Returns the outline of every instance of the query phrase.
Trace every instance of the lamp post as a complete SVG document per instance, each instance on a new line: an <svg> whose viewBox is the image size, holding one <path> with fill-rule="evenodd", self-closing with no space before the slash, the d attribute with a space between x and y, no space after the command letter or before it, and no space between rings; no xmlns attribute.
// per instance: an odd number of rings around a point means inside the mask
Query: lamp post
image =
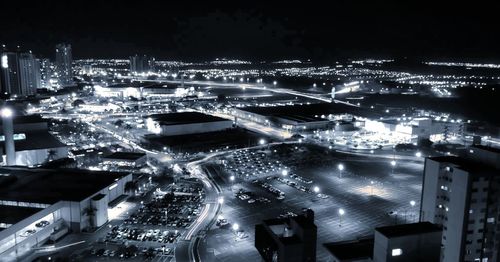
<svg viewBox="0 0 500 262"><path fill-rule="evenodd" d="M339 165L338 163L339 177L340 178L342 178L342 171L344 170L344 166L341 162Z"/></svg>
<svg viewBox="0 0 500 262"><path fill-rule="evenodd" d="M230 176L231 186L231 190L232 192L233 188L235 177L236 176L232 175Z"/></svg>
<svg viewBox="0 0 500 262"><path fill-rule="evenodd" d="M391 166L391 174L394 175L394 169L396 165L396 161L394 160L393 160L390 162Z"/></svg>
<svg viewBox="0 0 500 262"><path fill-rule="evenodd" d="M223 211L223 207L224 199L222 196L218 198L218 203L220 206L220 212L222 215Z"/></svg>
<svg viewBox="0 0 500 262"><path fill-rule="evenodd" d="M414 219L413 218L414 212L414 208L416 204L416 201L412 200L410 202L411 209L412 215L411 213L412 219L411 218L412 222L416 220Z"/></svg>
<svg viewBox="0 0 500 262"><path fill-rule="evenodd" d="M371 191L371 195L373 195L373 191L374 181L370 181L371 186L370 187Z"/></svg>
<svg viewBox="0 0 500 262"><path fill-rule="evenodd" d="M342 217L345 213L344 209L340 208L338 211L339 215L339 227L343 226L342 225Z"/></svg>
<svg viewBox="0 0 500 262"><path fill-rule="evenodd" d="M3 125L3 131L5 142L6 159L6 163L8 166L15 165L16 165L16 159L14 139L13 115L14 114L12 110L12 109L5 107L1 110L1 114Z"/></svg>

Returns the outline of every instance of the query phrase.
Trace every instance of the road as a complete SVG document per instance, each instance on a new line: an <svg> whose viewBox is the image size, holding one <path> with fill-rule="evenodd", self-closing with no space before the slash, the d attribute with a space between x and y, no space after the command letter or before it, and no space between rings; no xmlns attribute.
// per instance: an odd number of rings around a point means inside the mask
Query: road
<svg viewBox="0 0 500 262"><path fill-rule="evenodd" d="M223 83L212 81L192 81L170 80L155 80L155 82L161 83L165 83L180 84L183 82L188 85L214 85L218 87L238 88L247 89L262 90L269 91L275 93L293 95L320 101L320 102L324 102L331 103L333 99L319 95L301 92L289 89L283 88L279 88L273 85L271 88L266 85L262 83L258 84L240 83ZM340 103L351 106L360 107L356 105L348 102L335 99L333 102Z"/></svg>

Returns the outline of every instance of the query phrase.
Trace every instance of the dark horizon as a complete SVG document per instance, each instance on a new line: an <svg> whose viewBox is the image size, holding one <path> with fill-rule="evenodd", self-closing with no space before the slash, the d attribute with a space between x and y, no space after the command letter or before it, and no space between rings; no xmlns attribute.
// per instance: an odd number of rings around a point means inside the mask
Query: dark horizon
<svg viewBox="0 0 500 262"><path fill-rule="evenodd" d="M494 20L495 6L454 5L450 6L420 3L366 3L339 1L332 6L310 3L306 6L283 2L268 4L261 2L246 5L241 2L220 5L185 1L181 4L152 2L131 6L118 1L88 2L83 6L74 2L51 1L43 2L20 1L19 3L3 3L4 13L0 29L3 33L0 37L0 43L13 50L17 45L42 57L53 58L55 45L61 42L72 44L74 59L95 58L126 58L134 54L150 54L162 60L204 61L222 57L258 61L288 59L310 59L321 62L327 62L345 58L391 58L408 57L414 59L496 62L500 61L500 48L497 41L500 30Z"/></svg>

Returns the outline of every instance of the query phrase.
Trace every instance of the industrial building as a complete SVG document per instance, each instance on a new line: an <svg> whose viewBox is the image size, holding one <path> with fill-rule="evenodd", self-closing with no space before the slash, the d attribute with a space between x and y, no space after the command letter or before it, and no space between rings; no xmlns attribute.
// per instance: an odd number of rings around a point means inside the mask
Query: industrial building
<svg viewBox="0 0 500 262"><path fill-rule="evenodd" d="M146 121L146 124L149 131L155 134L159 134L167 136L182 135L190 134L205 133L225 130L233 127L233 121L222 118L195 112L182 112L180 113L158 114L149 116Z"/></svg>
<svg viewBox="0 0 500 262"><path fill-rule="evenodd" d="M421 220L435 223L443 227L442 246L443 244L442 261L499 261L500 232L498 220L500 213L498 208L500 204L500 149L478 145L470 147L463 156L447 156L427 158L425 162L421 207Z"/></svg>
<svg viewBox="0 0 500 262"><path fill-rule="evenodd" d="M308 208L304 214L294 217L279 219L271 219L263 221L263 223L255 226L255 246L264 261L295 262L312 262L316 261L316 252L317 228L314 222L314 212Z"/></svg>
<svg viewBox="0 0 500 262"><path fill-rule="evenodd" d="M95 172L86 170L66 169L49 170L45 169L13 168L1 168L0 184L2 188L0 192L0 249L1 261L16 261L33 251L33 248L41 245L49 239L56 240L68 232L79 232L100 227L108 221L108 207L112 202L120 199L125 193L125 184L132 179L132 175L127 173Z"/></svg>
<svg viewBox="0 0 500 262"><path fill-rule="evenodd" d="M244 119L266 125L274 125L291 131L298 130L309 130L322 129L326 128L330 125L330 121L326 118L321 118L320 116L308 113L302 109L307 106L294 105L292 106L260 107L254 107L234 108L231 113L237 118Z"/></svg>
<svg viewBox="0 0 500 262"><path fill-rule="evenodd" d="M27 116L14 114L11 120L13 123L13 136L15 152L15 165L28 166L36 166L48 161L60 159L68 156L68 147L51 134L49 133L48 128L47 121L42 118L38 115L29 115ZM2 152L3 158L3 163L6 164L6 138L4 134L3 118L0 118L0 130L1 134L0 139L0 152Z"/></svg>
<svg viewBox="0 0 500 262"><path fill-rule="evenodd" d="M141 167L145 165L147 161L147 156L145 153L137 152L116 152L104 157L103 159L105 164L120 166L133 167Z"/></svg>
<svg viewBox="0 0 500 262"><path fill-rule="evenodd" d="M372 261L377 262L394 262L398 261L411 262L439 261L441 249L441 235L442 229L437 225L427 222L422 222L418 223L406 224L392 226L380 227L376 228L374 236L352 241L346 241L324 244L325 248L331 253L331 262L368 262Z"/></svg>

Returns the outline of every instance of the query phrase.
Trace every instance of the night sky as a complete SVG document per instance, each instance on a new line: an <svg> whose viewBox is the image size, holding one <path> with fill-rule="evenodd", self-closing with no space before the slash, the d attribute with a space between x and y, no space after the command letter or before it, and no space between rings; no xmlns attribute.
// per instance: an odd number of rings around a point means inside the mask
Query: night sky
<svg viewBox="0 0 500 262"><path fill-rule="evenodd" d="M55 44L61 42L72 43L74 58L125 58L132 54L150 54L162 59L206 60L221 57L263 60L298 58L310 58L317 61L332 61L337 58L356 57L379 57L396 58L401 57L480 61L500 62L500 8L499 4L489 5L474 1L470 4L453 3L436 5L436 1L409 3L405 1L394 2L370 1L363 3L359 1L281 1L270 4L263 1L201 2L184 1L14 1L1 3L0 42L10 47L19 45L41 56L53 58Z"/></svg>

